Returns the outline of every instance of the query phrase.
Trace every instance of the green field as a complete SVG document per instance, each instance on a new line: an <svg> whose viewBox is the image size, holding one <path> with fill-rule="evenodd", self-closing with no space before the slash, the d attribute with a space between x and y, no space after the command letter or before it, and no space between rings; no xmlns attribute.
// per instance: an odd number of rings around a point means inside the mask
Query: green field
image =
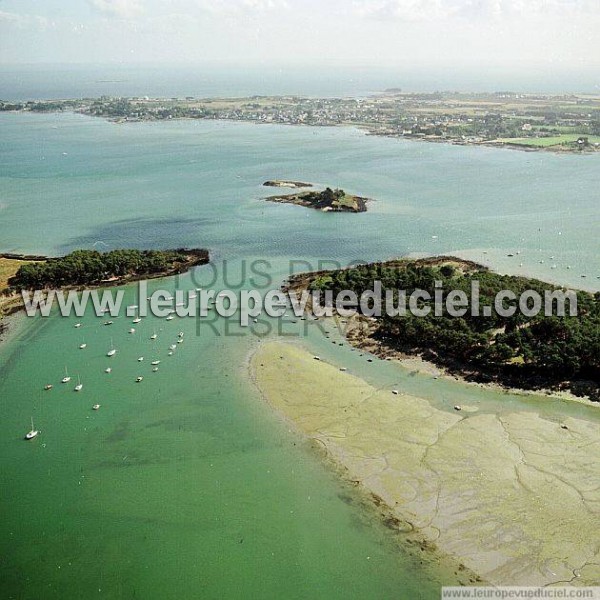
<svg viewBox="0 0 600 600"><path fill-rule="evenodd" d="M29 261L25 261L3 258L5 257L0 257L0 291L6 288L8 283L8 279L14 276L18 270L20 266L27 263Z"/></svg>
<svg viewBox="0 0 600 600"><path fill-rule="evenodd" d="M576 142L580 135L578 134L565 134L556 136L540 138L503 138L499 140L501 142L524 146L543 148ZM586 136L591 144L596 143L600 143L600 136Z"/></svg>

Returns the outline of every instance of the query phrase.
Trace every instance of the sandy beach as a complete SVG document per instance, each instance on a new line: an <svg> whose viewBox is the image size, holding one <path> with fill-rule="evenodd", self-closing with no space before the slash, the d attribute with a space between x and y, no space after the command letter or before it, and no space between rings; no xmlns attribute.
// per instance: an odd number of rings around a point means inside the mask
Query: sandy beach
<svg viewBox="0 0 600 600"><path fill-rule="evenodd" d="M495 413L473 410L467 405L460 411L436 409L427 400L386 389L379 389L351 374L315 358L300 346L278 342L262 343L252 360L253 377L267 402L305 434L325 446L328 456L371 494L386 505L402 527L407 523L442 553L453 556L486 581L500 585L549 585L553 584L594 585L600 584L600 543L597 536L600 519L600 424L568 417L561 421L551 420L536 412L514 411Z"/></svg>

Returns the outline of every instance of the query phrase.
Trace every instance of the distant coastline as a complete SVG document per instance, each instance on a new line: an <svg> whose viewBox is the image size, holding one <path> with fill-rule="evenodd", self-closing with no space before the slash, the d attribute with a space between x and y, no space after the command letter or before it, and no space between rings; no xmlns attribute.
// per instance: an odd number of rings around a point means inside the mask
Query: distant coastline
<svg viewBox="0 0 600 600"><path fill-rule="evenodd" d="M479 93L438 92L432 93L412 93L391 89L386 92L363 98L310 98L298 96L255 96L243 98L192 98L106 97L87 99L48 100L21 102L0 101L0 111L14 111L43 113L67 111L105 118L116 123L180 119L225 120L257 123L314 126L356 126L371 135L459 145L500 147L509 149L563 153L588 154L600 151L600 119L593 116L600 114L600 96L580 94L549 95L545 94L525 94L513 92Z"/></svg>

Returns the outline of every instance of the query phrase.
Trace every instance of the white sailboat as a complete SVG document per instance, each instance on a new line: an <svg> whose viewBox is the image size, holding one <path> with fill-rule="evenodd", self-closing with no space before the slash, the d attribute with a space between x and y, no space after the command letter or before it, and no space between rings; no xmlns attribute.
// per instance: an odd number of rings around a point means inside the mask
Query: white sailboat
<svg viewBox="0 0 600 600"><path fill-rule="evenodd" d="M25 440L30 440L36 437L39 433L39 431L35 429L33 421L33 419L31 416L31 429L25 436Z"/></svg>
<svg viewBox="0 0 600 600"><path fill-rule="evenodd" d="M65 365L65 377L60 381L64 384L65 384L71 381L71 377L68 374L67 368Z"/></svg>
<svg viewBox="0 0 600 600"><path fill-rule="evenodd" d="M110 357L114 356L115 355L117 351L114 347L113 339L111 337L111 349L107 352L107 356Z"/></svg>
<svg viewBox="0 0 600 600"><path fill-rule="evenodd" d="M80 344L79 349L85 349L87 346L87 344L84 339L83 341L82 339L82 343Z"/></svg>
<svg viewBox="0 0 600 600"><path fill-rule="evenodd" d="M154 330L154 332L152 336L150 336L151 341L152 340L156 340L158 336L156 332L156 330Z"/></svg>
<svg viewBox="0 0 600 600"><path fill-rule="evenodd" d="M140 317L138 317L136 318L132 321L135 325L136 324L140 323L142 319Z"/></svg>
<svg viewBox="0 0 600 600"><path fill-rule="evenodd" d="M78 376L78 384L75 386L74 391L77 392L81 391L83 387L83 385L81 382L79 375Z"/></svg>

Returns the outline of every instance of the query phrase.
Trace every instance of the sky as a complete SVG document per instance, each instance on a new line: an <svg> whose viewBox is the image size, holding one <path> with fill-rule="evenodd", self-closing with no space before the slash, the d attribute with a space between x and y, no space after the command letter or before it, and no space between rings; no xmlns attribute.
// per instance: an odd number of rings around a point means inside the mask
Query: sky
<svg viewBox="0 0 600 600"><path fill-rule="evenodd" d="M426 69L434 67L447 69L480 68L591 70L600 68L600 0L0 0L0 64L49 63L126 64L151 63L177 64L219 62L230 64L349 65Z"/></svg>

